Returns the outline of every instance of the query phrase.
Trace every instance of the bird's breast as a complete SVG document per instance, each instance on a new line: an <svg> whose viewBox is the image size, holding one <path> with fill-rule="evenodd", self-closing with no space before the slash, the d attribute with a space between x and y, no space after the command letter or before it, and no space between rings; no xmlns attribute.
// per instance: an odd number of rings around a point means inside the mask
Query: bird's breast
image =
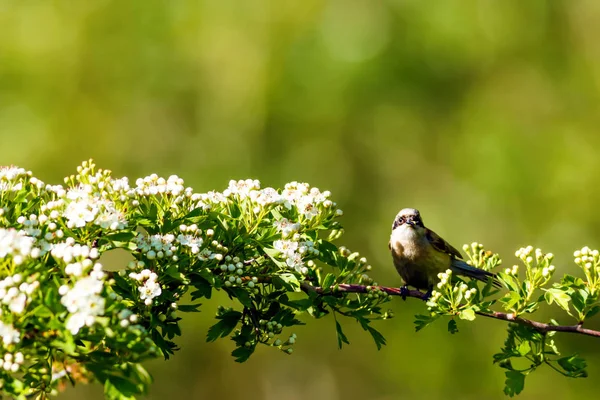
<svg viewBox="0 0 600 400"><path fill-rule="evenodd" d="M390 240L390 246L395 259L403 259L410 260L417 259L423 255L423 251L426 247L421 241L422 239L418 237L418 235L413 229L409 228L410 229L397 229L393 231Z"/></svg>

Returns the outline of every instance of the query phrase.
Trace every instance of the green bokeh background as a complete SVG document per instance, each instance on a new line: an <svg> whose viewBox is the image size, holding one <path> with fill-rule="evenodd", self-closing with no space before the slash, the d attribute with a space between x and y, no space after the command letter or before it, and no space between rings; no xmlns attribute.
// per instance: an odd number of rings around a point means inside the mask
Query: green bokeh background
<svg viewBox="0 0 600 400"><path fill-rule="evenodd" d="M427 224L456 246L476 240L504 255L505 264L513 265L515 249L529 244L555 253L558 272L576 273L571 253L584 245L600 248L598 127L600 123L600 3L596 1L476 1L338 0L326 1L136 0L0 0L0 164L15 164L31 170L44 181L58 183L83 160L91 157L118 176L179 175L198 192L225 188L229 179L251 177L276 188L295 179L329 190L345 213L343 243L367 257L374 266L373 275L381 284L400 285L386 248L391 221L400 207L419 207ZM391 305L397 317L377 324L390 343L380 352L355 323L344 326L352 345L337 351L333 320L327 317L296 330L299 339L293 357L262 347L246 364L234 364L228 339L207 345L204 338L218 301L206 302L202 314L184 316L181 350L172 360L148 363L155 379L149 398L294 400L299 399L501 399L504 375L490 360L503 343L506 325L494 320L461 325L460 335L448 335L442 322L415 334L412 315L424 311L424 304L396 299ZM569 380L544 367L527 379L522 399L595 397L598 393L600 348L593 338L561 335L558 342L564 353L579 352L588 358L590 379ZM68 389L62 399L103 398L100 385ZM117 256L107 260L109 268L119 268L123 260Z"/></svg>

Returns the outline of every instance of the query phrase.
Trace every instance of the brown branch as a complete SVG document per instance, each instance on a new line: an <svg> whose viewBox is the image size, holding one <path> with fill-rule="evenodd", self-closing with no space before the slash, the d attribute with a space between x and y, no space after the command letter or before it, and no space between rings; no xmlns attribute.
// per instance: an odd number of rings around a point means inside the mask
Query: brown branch
<svg viewBox="0 0 600 400"><path fill-rule="evenodd" d="M554 331L561 332L575 333L589 336L600 337L600 331L584 328L581 324L573 325L554 325L531 320L516 316L510 313L496 312L487 312L477 311L476 314L482 316L528 326L542 333L550 332ZM409 290L402 294L400 288L396 288L381 286L368 286L353 284L340 284L327 291L320 287L313 286L304 281L301 286L304 291L313 291L322 294L329 292L333 293L337 292L348 293L367 293L370 288L382 291L389 295L398 296L404 295L415 298L422 299L425 293L418 290Z"/></svg>

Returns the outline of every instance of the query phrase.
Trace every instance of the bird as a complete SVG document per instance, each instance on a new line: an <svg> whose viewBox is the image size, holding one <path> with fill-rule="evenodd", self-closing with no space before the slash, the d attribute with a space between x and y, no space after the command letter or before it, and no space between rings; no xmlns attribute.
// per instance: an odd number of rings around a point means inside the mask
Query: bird
<svg viewBox="0 0 600 400"><path fill-rule="evenodd" d="M413 208L404 208L398 212L393 222L389 245L394 265L404 282L401 293L405 299L409 285L418 289L428 290L423 297L424 301L430 297L434 287L439 281L438 274L449 269L455 274L464 276L486 282L491 279L494 286L500 287L495 274L472 266L463 261L460 252L431 230L425 227L419 211Z"/></svg>

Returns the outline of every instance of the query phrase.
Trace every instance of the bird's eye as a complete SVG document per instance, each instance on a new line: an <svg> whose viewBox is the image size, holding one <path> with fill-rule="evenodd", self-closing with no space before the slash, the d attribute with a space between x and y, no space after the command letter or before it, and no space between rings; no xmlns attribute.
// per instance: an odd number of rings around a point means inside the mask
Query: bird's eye
<svg viewBox="0 0 600 400"><path fill-rule="evenodd" d="M399 216L399 217L396 218L393 224L392 230L404 223L404 218Z"/></svg>

